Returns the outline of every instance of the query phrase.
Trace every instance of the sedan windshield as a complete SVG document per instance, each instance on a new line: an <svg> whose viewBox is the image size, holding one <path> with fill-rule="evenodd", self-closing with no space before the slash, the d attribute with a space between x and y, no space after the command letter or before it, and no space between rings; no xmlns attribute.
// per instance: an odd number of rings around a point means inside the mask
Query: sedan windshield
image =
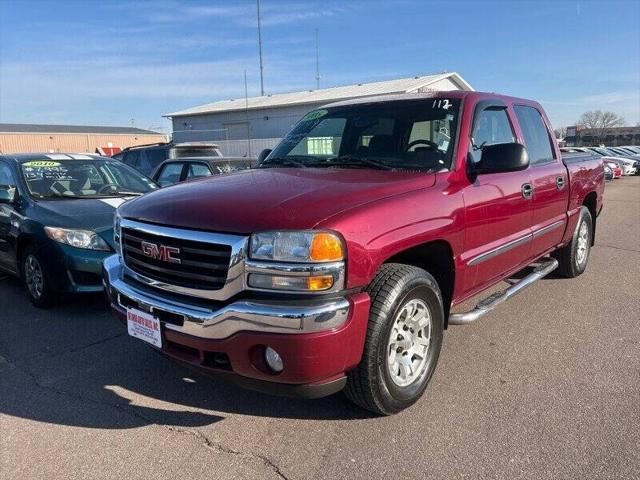
<svg viewBox="0 0 640 480"><path fill-rule="evenodd" d="M93 198L116 197L130 195L140 195L157 188L152 181L138 172L118 162L98 159L89 160L39 160L22 163L21 168L22 174L31 195L35 198L41 199L60 198Z"/></svg>
<svg viewBox="0 0 640 480"><path fill-rule="evenodd" d="M409 170L432 171L450 168L453 155L460 101L456 99L432 98L420 100L402 100L380 103L357 104L313 111L306 115L302 119L263 162L260 167L266 168L276 166L305 167L365 168L387 170Z"/></svg>

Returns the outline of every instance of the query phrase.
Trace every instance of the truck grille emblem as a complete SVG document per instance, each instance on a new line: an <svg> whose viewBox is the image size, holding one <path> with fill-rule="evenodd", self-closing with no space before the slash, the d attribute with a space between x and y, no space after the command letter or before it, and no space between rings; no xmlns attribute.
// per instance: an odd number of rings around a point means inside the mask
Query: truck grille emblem
<svg viewBox="0 0 640 480"><path fill-rule="evenodd" d="M153 259L175 264L181 264L181 259L176 256L180 254L180 248L161 245L145 241L141 241L141 251L145 256Z"/></svg>

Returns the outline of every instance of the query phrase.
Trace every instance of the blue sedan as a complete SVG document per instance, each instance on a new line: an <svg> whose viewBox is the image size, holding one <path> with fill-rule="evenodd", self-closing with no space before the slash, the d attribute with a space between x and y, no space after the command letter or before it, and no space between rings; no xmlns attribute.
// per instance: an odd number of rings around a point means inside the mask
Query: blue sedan
<svg viewBox="0 0 640 480"><path fill-rule="evenodd" d="M103 259L115 251L113 236L113 220L115 209L126 200L157 188L154 182L139 172L113 159L89 155L67 154L17 154L13 155L0 155L0 270L16 275L23 280L28 295L33 304L43 308L51 305L60 293L98 292L102 290L101 271Z"/></svg>

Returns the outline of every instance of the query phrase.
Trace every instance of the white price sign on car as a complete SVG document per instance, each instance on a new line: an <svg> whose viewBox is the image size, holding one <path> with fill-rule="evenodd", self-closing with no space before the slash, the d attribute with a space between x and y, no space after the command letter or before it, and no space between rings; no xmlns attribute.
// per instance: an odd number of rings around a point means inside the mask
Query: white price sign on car
<svg viewBox="0 0 640 480"><path fill-rule="evenodd" d="M128 307L127 312L127 320L128 334L133 337L140 339L158 348L162 348L162 342L160 325L160 321L152 315L146 312Z"/></svg>

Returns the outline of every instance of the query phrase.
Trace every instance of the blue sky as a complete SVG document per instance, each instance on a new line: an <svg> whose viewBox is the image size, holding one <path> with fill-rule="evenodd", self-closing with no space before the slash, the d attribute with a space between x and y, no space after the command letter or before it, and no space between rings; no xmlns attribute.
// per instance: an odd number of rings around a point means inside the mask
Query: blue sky
<svg viewBox="0 0 640 480"><path fill-rule="evenodd" d="M319 28L322 87L457 70L476 89L532 98L543 102L555 127L573 124L584 110L607 109L623 115L630 126L640 122L640 2L607 0L473 1L365 0L343 1L262 0L265 71L265 88L269 94L315 87L315 59L314 28ZM250 96L259 94L259 87L255 1L132 0L76 1L0 0L0 122L130 125L167 131L171 128L161 114L216 100L244 97L243 71L247 70Z"/></svg>

